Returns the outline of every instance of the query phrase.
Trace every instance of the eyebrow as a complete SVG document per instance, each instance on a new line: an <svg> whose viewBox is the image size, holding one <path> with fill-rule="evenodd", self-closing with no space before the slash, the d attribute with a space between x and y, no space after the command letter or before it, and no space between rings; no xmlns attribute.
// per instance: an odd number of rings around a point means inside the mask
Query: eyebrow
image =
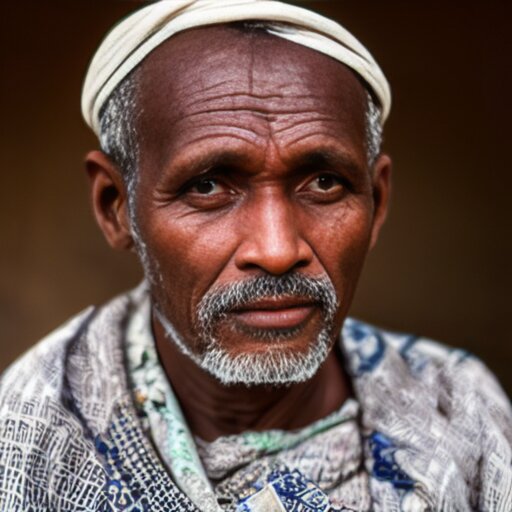
<svg viewBox="0 0 512 512"><path fill-rule="evenodd" d="M230 150L223 147L203 154L196 154L184 159L177 158L177 161L173 162L166 166L168 175L171 179L184 180L207 173L215 167L238 168L245 167L251 160L244 150ZM317 169L332 170L343 170L354 176L360 174L363 170L361 165L354 156L345 151L328 147L319 147L304 151L289 160L287 164L291 172L303 174Z"/></svg>
<svg viewBox="0 0 512 512"><path fill-rule="evenodd" d="M178 179L185 179L204 174L217 166L236 167L246 164L249 159L245 152L233 150L227 150L223 148L217 149L204 154L195 154L186 159L176 159L179 161L171 162L166 168L169 175L171 174Z"/></svg>
<svg viewBox="0 0 512 512"><path fill-rule="evenodd" d="M336 170L344 170L348 172L352 175L356 175L362 172L362 167L355 157L344 151L327 147L325 148L320 147L303 153L291 161L291 167L297 172L306 172L320 168Z"/></svg>

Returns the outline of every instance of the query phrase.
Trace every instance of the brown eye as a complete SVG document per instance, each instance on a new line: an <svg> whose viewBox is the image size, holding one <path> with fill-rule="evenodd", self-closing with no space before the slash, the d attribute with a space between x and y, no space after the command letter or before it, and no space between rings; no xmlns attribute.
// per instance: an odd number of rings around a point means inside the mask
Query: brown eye
<svg viewBox="0 0 512 512"><path fill-rule="evenodd" d="M335 180L334 177L330 176L326 175L328 176L321 176L317 179L318 187L322 190L329 190L333 187L338 184Z"/></svg>
<svg viewBox="0 0 512 512"><path fill-rule="evenodd" d="M201 195L213 195L224 192L224 188L213 179L203 179L196 183L191 189L191 191Z"/></svg>
<svg viewBox="0 0 512 512"><path fill-rule="evenodd" d="M343 186L339 179L335 176L330 174L325 174L318 176L313 180L309 183L308 189L315 192L332 192L342 190Z"/></svg>
<svg viewBox="0 0 512 512"><path fill-rule="evenodd" d="M182 190L181 196L184 202L190 206L199 210L205 210L219 208L231 204L237 194L224 180L213 177L205 177L197 179L186 185Z"/></svg>

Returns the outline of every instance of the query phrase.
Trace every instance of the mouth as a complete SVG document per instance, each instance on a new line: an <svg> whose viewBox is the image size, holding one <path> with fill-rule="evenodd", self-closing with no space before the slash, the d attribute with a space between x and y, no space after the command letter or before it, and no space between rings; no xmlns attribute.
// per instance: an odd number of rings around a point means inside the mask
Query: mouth
<svg viewBox="0 0 512 512"><path fill-rule="evenodd" d="M284 330L297 328L304 324L315 312L318 308L318 304L310 299L304 298L268 298L263 300L259 300L245 305L232 311L237 321L250 328L264 330Z"/></svg>

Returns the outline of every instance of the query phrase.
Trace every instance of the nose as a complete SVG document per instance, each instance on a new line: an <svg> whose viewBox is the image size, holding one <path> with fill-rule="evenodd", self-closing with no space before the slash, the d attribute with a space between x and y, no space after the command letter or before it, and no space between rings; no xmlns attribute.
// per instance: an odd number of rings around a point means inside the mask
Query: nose
<svg viewBox="0 0 512 512"><path fill-rule="evenodd" d="M255 200L253 205L248 209L245 223L243 227L243 239L235 255L235 263L240 270L260 269L266 273L274 275L280 275L310 264L313 257L313 250L302 236L298 218L295 214L293 206L289 201L278 194L268 194L266 198Z"/></svg>

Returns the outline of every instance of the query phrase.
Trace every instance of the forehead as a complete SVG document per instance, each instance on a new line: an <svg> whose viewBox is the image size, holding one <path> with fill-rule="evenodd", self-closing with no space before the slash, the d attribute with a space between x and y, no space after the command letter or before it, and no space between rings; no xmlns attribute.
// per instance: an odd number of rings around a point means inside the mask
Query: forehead
<svg viewBox="0 0 512 512"><path fill-rule="evenodd" d="M170 153L186 142L207 138L217 129L227 136L231 135L254 142L258 137L269 137L269 133L279 134L284 144L293 143L297 135L301 138L306 125L315 133L321 124L323 132L330 132L333 139L344 139L347 146L364 146L366 99L364 87L352 71L342 64L327 56L259 30L243 29L238 26L225 25L191 30L175 36L160 46L144 61L139 77L138 97L141 114L137 125L143 147L153 153L161 152L162 143ZM302 132L292 129L294 125L301 127Z"/></svg>

